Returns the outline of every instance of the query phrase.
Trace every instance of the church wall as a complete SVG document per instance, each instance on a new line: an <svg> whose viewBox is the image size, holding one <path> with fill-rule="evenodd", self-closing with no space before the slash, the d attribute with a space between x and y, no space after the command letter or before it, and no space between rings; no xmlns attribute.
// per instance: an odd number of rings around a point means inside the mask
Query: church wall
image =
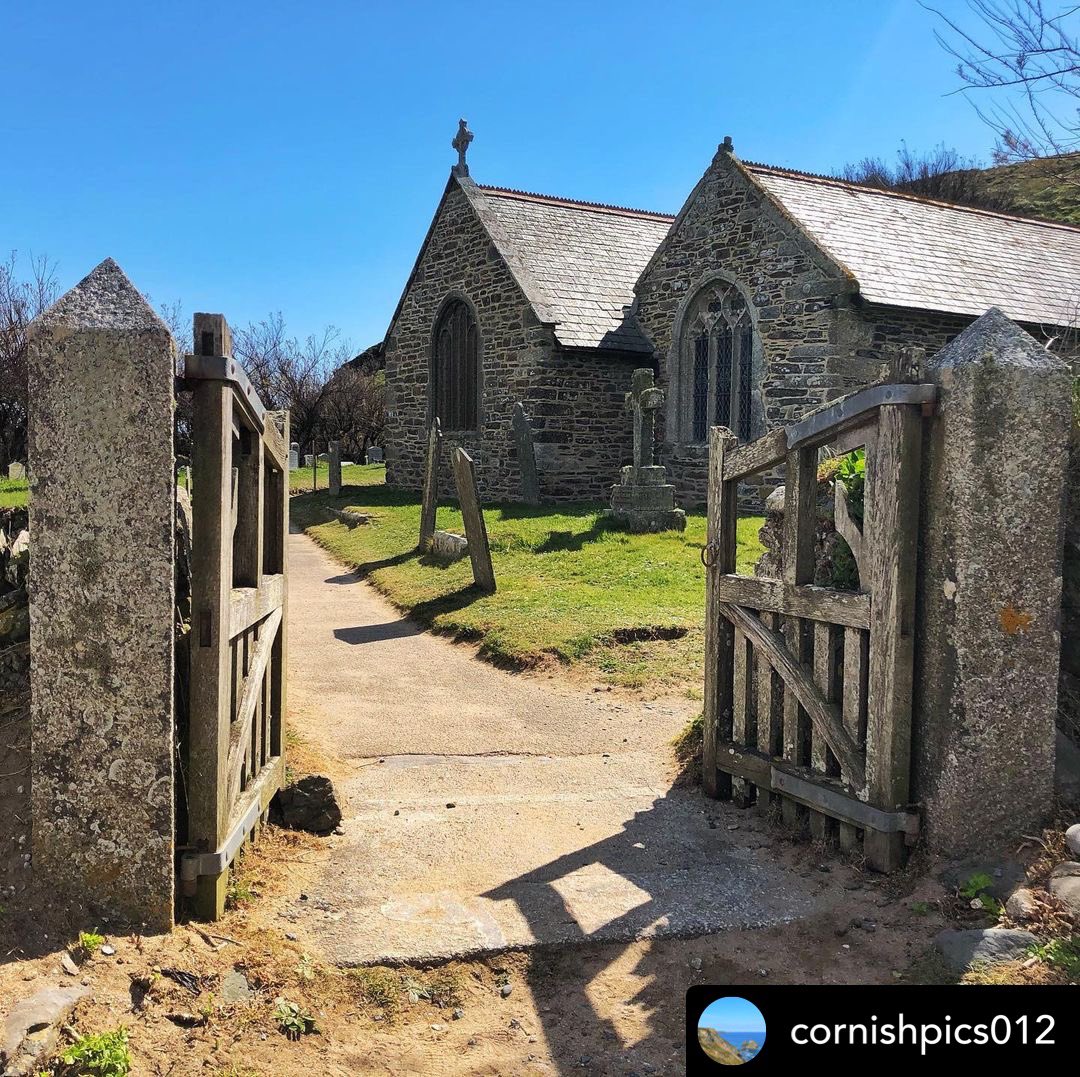
<svg viewBox="0 0 1080 1077"><path fill-rule="evenodd" d="M661 385L670 392L676 364L673 328L680 310L705 283L720 273L737 282L749 298L763 355L762 408L767 431L795 421L810 411L885 376L885 355L892 344L920 343L933 353L971 320L962 317L863 305L849 276L828 261L791 221L777 211L721 148L663 251L638 284L636 313L639 324L655 345ZM662 432L661 460L668 466L683 507L703 505L707 488L707 447L676 444ZM739 499L746 510L758 509L778 477L760 476L742 487Z"/></svg>
<svg viewBox="0 0 1080 1077"><path fill-rule="evenodd" d="M520 479L511 429L512 405L523 400L533 426L542 496L554 499L604 498L630 452L630 422L623 410L623 395L629 387L632 363L616 356L563 351L555 342L551 328L539 323L505 263L476 216L464 192L455 183L444 200L422 257L386 343L388 418L386 441L387 479L389 484L418 491L422 484L429 405L428 384L432 329L448 294L461 294L474 306L480 334L481 399L478 431L443 438L443 493L452 492L450 453L460 443L474 455L482 496L488 499L517 499Z"/></svg>

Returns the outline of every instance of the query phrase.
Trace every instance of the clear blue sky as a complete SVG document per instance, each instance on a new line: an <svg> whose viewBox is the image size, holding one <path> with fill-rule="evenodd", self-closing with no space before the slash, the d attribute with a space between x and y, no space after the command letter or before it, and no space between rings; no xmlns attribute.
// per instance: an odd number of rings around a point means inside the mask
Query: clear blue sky
<svg viewBox="0 0 1080 1077"><path fill-rule="evenodd" d="M916 150L940 143L988 159L991 138L956 89L952 64L933 39L934 18L913 0L587 2L528 4L258 0L6 3L0 12L8 95L1 126L6 152L0 172L0 250L46 253L58 263L60 285L68 288L104 256L113 255L156 305L181 301L186 311L220 311L240 325L278 309L300 337L334 323L358 349L381 339L455 158L449 144L461 115L477 134L468 159L478 182L675 212L728 133L741 157L821 172L869 154L892 156L903 139ZM963 12L961 0L939 0L945 11Z"/></svg>
<svg viewBox="0 0 1080 1077"><path fill-rule="evenodd" d="M765 1032L765 1020L757 1006L745 999L735 996L728 996L713 1002L704 1010L699 1020L699 1026L715 1029L722 1032Z"/></svg>

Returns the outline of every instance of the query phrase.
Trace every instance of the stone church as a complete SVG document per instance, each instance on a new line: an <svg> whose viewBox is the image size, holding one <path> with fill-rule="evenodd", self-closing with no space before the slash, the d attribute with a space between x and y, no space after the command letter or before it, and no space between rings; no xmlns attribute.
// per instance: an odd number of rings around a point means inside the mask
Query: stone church
<svg viewBox="0 0 1080 1077"><path fill-rule="evenodd" d="M464 154L472 138L463 121L454 145L459 155L386 335L388 483L416 490L421 485L426 429L436 415L444 433L444 454L459 444L472 451L485 498L516 500L520 482L510 420L515 402L523 402L534 436L540 487L545 499L604 499L631 454L631 426L623 404L635 367L650 366L667 395L658 448L684 507L704 502L708 428L719 423L747 441L839 396L886 377L890 345L916 344L933 353L992 305L1050 342L1075 325L1080 302L1080 228L948 204L740 160L727 138L676 216L481 185L472 180Z"/></svg>

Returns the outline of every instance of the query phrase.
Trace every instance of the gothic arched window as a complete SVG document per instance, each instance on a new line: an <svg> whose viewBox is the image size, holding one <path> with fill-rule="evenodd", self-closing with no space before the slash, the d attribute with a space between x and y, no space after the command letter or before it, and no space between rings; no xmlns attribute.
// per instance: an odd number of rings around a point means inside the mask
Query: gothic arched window
<svg viewBox="0 0 1080 1077"><path fill-rule="evenodd" d="M755 357L755 334L749 308L741 292L733 283L716 281L705 286L693 299L682 322L679 362L676 427L682 443L706 443L711 425L727 426L743 441L758 436L760 425L760 360Z"/></svg>
<svg viewBox="0 0 1080 1077"><path fill-rule="evenodd" d="M476 322L469 305L461 299L453 299L446 304L435 328L433 354L433 389L434 413L439 419L443 431L464 431L477 429L478 395L478 336Z"/></svg>

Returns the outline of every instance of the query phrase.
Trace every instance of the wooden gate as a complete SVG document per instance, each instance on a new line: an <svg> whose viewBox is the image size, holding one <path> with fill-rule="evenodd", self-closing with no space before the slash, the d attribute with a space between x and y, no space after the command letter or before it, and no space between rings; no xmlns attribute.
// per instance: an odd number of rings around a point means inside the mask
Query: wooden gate
<svg viewBox="0 0 1080 1077"><path fill-rule="evenodd" d="M195 315L195 354L186 358L185 377L193 393L192 458L193 505L188 769L187 773L188 847L193 850L181 858L181 876L185 892L195 898L196 915L213 920L223 914L229 862L261 821L284 776L282 727L286 704L286 551L288 528L288 413L267 412L243 370L231 356L231 335L222 315Z"/></svg>
<svg viewBox="0 0 1080 1077"><path fill-rule="evenodd" d="M778 812L784 823L821 839L836 837L847 852L861 848L869 865L884 872L897 868L917 835L918 817L909 808L913 635L922 415L932 409L936 389L928 384L891 384L860 391L796 423L743 446L722 426L711 430L708 505L706 663L703 780L706 794ZM836 529L847 539L859 569L860 592L813 586L818 515L818 449L826 444L838 453L865 448L866 466L863 527L851 518L840 481L836 482ZM738 486L747 476L784 464L787 468L780 580L735 575Z"/></svg>

